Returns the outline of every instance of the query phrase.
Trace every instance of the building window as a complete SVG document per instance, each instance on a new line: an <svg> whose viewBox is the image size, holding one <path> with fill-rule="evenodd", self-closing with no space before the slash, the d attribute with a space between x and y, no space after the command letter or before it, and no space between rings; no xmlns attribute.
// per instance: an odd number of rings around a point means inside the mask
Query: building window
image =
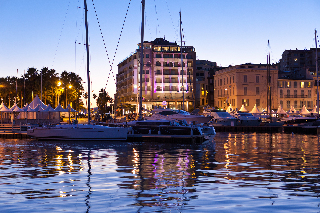
<svg viewBox="0 0 320 213"><path fill-rule="evenodd" d="M259 76L257 74L256 79L256 83L259 83Z"/></svg>
<svg viewBox="0 0 320 213"><path fill-rule="evenodd" d="M312 82L308 82L307 85L308 83L307 87L310 88L312 87Z"/></svg>
<svg viewBox="0 0 320 213"><path fill-rule="evenodd" d="M146 54L146 58L149 58L149 54Z"/></svg>
<svg viewBox="0 0 320 213"><path fill-rule="evenodd" d="M156 64L156 66L161 66L161 62L157 61Z"/></svg>
<svg viewBox="0 0 320 213"><path fill-rule="evenodd" d="M156 58L161 58L161 54L156 54Z"/></svg>
<svg viewBox="0 0 320 213"><path fill-rule="evenodd" d="M287 108L290 109L290 101L287 101Z"/></svg>
<svg viewBox="0 0 320 213"><path fill-rule="evenodd" d="M286 88L290 88L290 82L286 82Z"/></svg>
<svg viewBox="0 0 320 213"><path fill-rule="evenodd" d="M146 78L146 82L149 82L149 78Z"/></svg>
<svg viewBox="0 0 320 213"><path fill-rule="evenodd" d="M234 82L234 75L233 77L233 84Z"/></svg>
<svg viewBox="0 0 320 213"><path fill-rule="evenodd" d="M290 90L288 88L287 92L287 96L289 99L290 95Z"/></svg>
<svg viewBox="0 0 320 213"><path fill-rule="evenodd" d="M280 104L283 109L283 101L281 99Z"/></svg>
<svg viewBox="0 0 320 213"><path fill-rule="evenodd" d="M149 70L146 70L146 74L149 74Z"/></svg>
<svg viewBox="0 0 320 213"><path fill-rule="evenodd" d="M285 82L281 81L279 83L278 81L279 88L283 88L283 83Z"/></svg>
<svg viewBox="0 0 320 213"><path fill-rule="evenodd" d="M294 88L297 88L297 82L294 82Z"/></svg>
<svg viewBox="0 0 320 213"><path fill-rule="evenodd" d="M247 87L244 87L244 96L248 95L247 94Z"/></svg>
<svg viewBox="0 0 320 213"><path fill-rule="evenodd" d="M304 98L304 90L301 90L301 98Z"/></svg>
<svg viewBox="0 0 320 213"><path fill-rule="evenodd" d="M256 99L256 106L259 107L260 105L260 99Z"/></svg>
<svg viewBox="0 0 320 213"><path fill-rule="evenodd" d="M294 90L294 98L297 98L297 90Z"/></svg>
<svg viewBox="0 0 320 213"><path fill-rule="evenodd" d="M220 86L222 86L222 79L220 79Z"/></svg>
<svg viewBox="0 0 320 213"><path fill-rule="evenodd" d="M312 106L311 105L311 101L307 101L307 108L311 108Z"/></svg>
<svg viewBox="0 0 320 213"><path fill-rule="evenodd" d="M283 98L283 91L284 90L280 89L280 98Z"/></svg>
<svg viewBox="0 0 320 213"><path fill-rule="evenodd" d="M308 98L311 98L311 90L308 90Z"/></svg>
<svg viewBox="0 0 320 213"><path fill-rule="evenodd" d="M256 87L256 95L260 95L259 87Z"/></svg>
<svg viewBox="0 0 320 213"><path fill-rule="evenodd" d="M247 83L247 75L242 76L244 77L244 83Z"/></svg>
<svg viewBox="0 0 320 213"><path fill-rule="evenodd" d="M297 108L297 101L294 101L294 108Z"/></svg>
<svg viewBox="0 0 320 213"><path fill-rule="evenodd" d="M242 99L242 105L246 106L244 107L249 106L249 99Z"/></svg>
<svg viewBox="0 0 320 213"><path fill-rule="evenodd" d="M300 82L300 88L304 88L304 82Z"/></svg>

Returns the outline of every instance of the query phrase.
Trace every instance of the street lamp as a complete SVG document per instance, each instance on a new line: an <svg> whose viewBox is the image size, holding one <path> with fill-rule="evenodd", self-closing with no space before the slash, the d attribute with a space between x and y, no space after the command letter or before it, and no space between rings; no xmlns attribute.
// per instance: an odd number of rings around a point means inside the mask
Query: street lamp
<svg viewBox="0 0 320 213"><path fill-rule="evenodd" d="M59 88L57 89L58 91L58 106L59 104L59 98L61 90L63 90L63 88L60 88L60 86L62 85L61 81L58 81L57 87L58 85Z"/></svg>

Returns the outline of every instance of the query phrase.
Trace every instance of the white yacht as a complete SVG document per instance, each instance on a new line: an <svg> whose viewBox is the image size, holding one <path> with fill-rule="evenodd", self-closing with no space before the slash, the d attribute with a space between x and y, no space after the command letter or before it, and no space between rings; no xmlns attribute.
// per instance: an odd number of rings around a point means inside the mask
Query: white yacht
<svg viewBox="0 0 320 213"><path fill-rule="evenodd" d="M111 127L95 125L90 124L90 113L88 115L88 124L78 125L80 124L72 124L74 125L67 124L52 126L48 126L36 127L27 130L27 135L35 138L41 140L45 139L46 140L127 140L128 128L120 127ZM89 67L89 49L88 35L87 12L87 5L86 0L84 0L85 10L85 16L86 38L87 62L87 72L88 82L90 82ZM90 84L86 84L88 85L88 112L90 112L90 88Z"/></svg>
<svg viewBox="0 0 320 213"><path fill-rule="evenodd" d="M128 128L122 127L110 127L98 125L80 124L64 124L62 125L50 126L36 127L27 130L27 134L31 137L35 138L39 140L127 140Z"/></svg>
<svg viewBox="0 0 320 213"><path fill-rule="evenodd" d="M201 115L193 115L187 112L182 110L178 110L158 108L151 111L152 115L148 117L145 117L146 120L157 120L161 119L170 120L176 120L180 121L185 120L190 124L190 123L199 124L203 123L207 123L213 118L210 116L206 116L208 117Z"/></svg>
<svg viewBox="0 0 320 213"><path fill-rule="evenodd" d="M260 119L256 117L252 114L247 112L238 112L234 115L238 120L237 126L238 125L239 126L260 126L261 123L261 119Z"/></svg>
<svg viewBox="0 0 320 213"><path fill-rule="evenodd" d="M212 124L215 126L236 126L238 123L238 119L234 117L230 114L224 110L212 110L210 113L210 114L213 118L212 119Z"/></svg>

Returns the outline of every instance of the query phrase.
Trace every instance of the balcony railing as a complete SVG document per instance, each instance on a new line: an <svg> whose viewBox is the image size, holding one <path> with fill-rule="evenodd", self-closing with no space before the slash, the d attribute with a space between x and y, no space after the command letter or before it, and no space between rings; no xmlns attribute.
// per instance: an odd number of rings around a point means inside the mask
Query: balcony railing
<svg viewBox="0 0 320 213"><path fill-rule="evenodd" d="M311 95L284 95L284 98L311 98ZM281 96L280 97L281 99Z"/></svg>

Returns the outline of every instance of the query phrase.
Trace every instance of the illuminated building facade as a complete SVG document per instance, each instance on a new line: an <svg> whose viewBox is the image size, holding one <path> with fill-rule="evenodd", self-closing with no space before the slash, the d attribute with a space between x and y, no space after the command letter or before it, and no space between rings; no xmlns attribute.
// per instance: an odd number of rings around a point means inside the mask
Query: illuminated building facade
<svg viewBox="0 0 320 213"><path fill-rule="evenodd" d="M244 64L229 67L215 72L214 81L214 93L215 101L214 106L219 108L226 109L230 105L235 109L240 109L243 104L248 111L251 111L255 104L259 110L265 109L267 106L267 65L263 64ZM271 109L278 109L278 94L277 90L278 70L276 65L270 65L271 91Z"/></svg>
<svg viewBox="0 0 320 213"><path fill-rule="evenodd" d="M316 103L316 87L314 87L314 80L312 79L305 80L299 79L301 80L287 79L278 79L278 87L279 103L285 111L288 111L292 106L297 110L301 110L301 108L305 105L307 109L312 109Z"/></svg>
<svg viewBox="0 0 320 213"><path fill-rule="evenodd" d="M181 60L181 50L179 45L175 42L170 42L162 38L158 38L150 42L144 42L144 58L143 60L144 64L142 76L142 104L145 109L151 109L155 106L159 106L182 109L183 97L183 93L185 98L185 110L192 110L194 106L195 95L194 90L195 80L194 75L196 56L195 48L191 46L182 46L183 73L182 71ZM117 91L115 97L115 102L117 106L125 104L138 105L138 99L140 87L140 44L138 44L139 49L138 49L127 58L118 64L118 73L116 79L116 85ZM184 93L182 87L184 87Z"/></svg>

